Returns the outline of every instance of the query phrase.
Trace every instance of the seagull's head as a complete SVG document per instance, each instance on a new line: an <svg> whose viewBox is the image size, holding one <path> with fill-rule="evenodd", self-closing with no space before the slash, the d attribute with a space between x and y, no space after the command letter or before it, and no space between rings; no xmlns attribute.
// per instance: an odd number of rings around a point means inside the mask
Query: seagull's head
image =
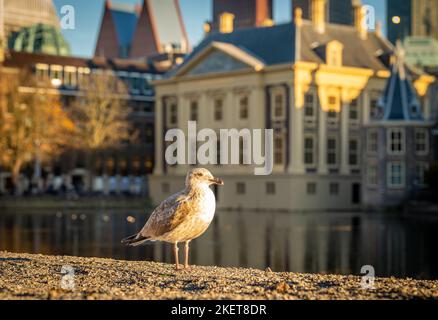
<svg viewBox="0 0 438 320"><path fill-rule="evenodd" d="M188 172L186 179L186 183L185 181L187 187L194 186L198 186L203 184L210 185L222 185L224 184L223 180L214 177L209 170L202 168L198 168L192 170Z"/></svg>

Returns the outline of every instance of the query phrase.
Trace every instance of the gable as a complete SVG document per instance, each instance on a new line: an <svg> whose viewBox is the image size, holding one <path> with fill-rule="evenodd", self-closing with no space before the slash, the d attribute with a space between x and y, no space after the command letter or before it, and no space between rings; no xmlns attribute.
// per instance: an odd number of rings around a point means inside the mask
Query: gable
<svg viewBox="0 0 438 320"><path fill-rule="evenodd" d="M224 72L246 69L250 68L248 65L236 59L225 53L218 50L214 50L187 72L188 75L197 75L213 73Z"/></svg>

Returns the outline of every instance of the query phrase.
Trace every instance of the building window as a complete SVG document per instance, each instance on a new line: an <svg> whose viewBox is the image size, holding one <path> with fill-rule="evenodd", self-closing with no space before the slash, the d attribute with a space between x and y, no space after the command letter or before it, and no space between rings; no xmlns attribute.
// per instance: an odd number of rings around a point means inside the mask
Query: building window
<svg viewBox="0 0 438 320"><path fill-rule="evenodd" d="M50 77L53 84L54 82L55 81L59 81L61 85L62 84L63 76L62 77L63 71L63 67L59 65L53 65L51 66Z"/></svg>
<svg viewBox="0 0 438 320"><path fill-rule="evenodd" d="M400 162L389 162L388 165L388 178L387 176L388 182L388 187L393 188L400 188L404 186L405 184L405 167L404 163Z"/></svg>
<svg viewBox="0 0 438 320"><path fill-rule="evenodd" d="M169 106L168 113L168 124L171 126L177 125L178 121L178 112L177 105L175 101L170 101L168 105Z"/></svg>
<svg viewBox="0 0 438 320"><path fill-rule="evenodd" d="M310 183L307 183L307 187L306 190L308 195L315 195L317 191L317 187L316 183L312 183L314 182Z"/></svg>
<svg viewBox="0 0 438 320"><path fill-rule="evenodd" d="M314 120L316 116L315 100L315 96L313 92L310 92L305 94L305 100L304 111L305 119L308 120Z"/></svg>
<svg viewBox="0 0 438 320"><path fill-rule="evenodd" d="M76 87L77 83L77 75L76 70L78 70L74 67L70 67L66 66L64 70L64 84L69 87Z"/></svg>
<svg viewBox="0 0 438 320"><path fill-rule="evenodd" d="M338 195L339 193L339 183L330 183L329 186L329 191L330 195Z"/></svg>
<svg viewBox="0 0 438 320"><path fill-rule="evenodd" d="M266 185L266 193L269 195L275 195L276 193L276 184L273 182L267 182Z"/></svg>
<svg viewBox="0 0 438 320"><path fill-rule="evenodd" d="M234 21L235 17L232 13L224 12L224 13L220 15L220 32L223 33L229 33L233 32L234 25Z"/></svg>
<svg viewBox="0 0 438 320"><path fill-rule="evenodd" d="M416 178L416 183L420 186L426 186L425 175L426 177L426 172L428 171L429 167L430 166L426 163L417 163L416 166L416 170L415 174Z"/></svg>
<svg viewBox="0 0 438 320"><path fill-rule="evenodd" d="M142 81L139 74L133 74L132 76L131 74L130 89L131 93L135 94L139 94L141 89L141 83Z"/></svg>
<svg viewBox="0 0 438 320"><path fill-rule="evenodd" d="M314 136L305 136L304 141L304 161L306 166L314 166L316 162L315 160L316 150L316 145Z"/></svg>
<svg viewBox="0 0 438 320"><path fill-rule="evenodd" d="M190 104L190 121L198 121L198 105L197 101L192 101Z"/></svg>
<svg viewBox="0 0 438 320"><path fill-rule="evenodd" d="M215 99L214 102L214 120L217 121L221 121L223 118L223 99Z"/></svg>
<svg viewBox="0 0 438 320"><path fill-rule="evenodd" d="M80 67L79 69L78 67L78 82L80 87L83 88L87 88L87 87L89 84L90 77L91 71L89 68L84 68Z"/></svg>
<svg viewBox="0 0 438 320"><path fill-rule="evenodd" d="M286 111L285 104L285 95L284 90L277 89L274 91L273 96L272 104L273 108L273 119L276 120L283 120L285 117L285 109Z"/></svg>
<svg viewBox="0 0 438 320"><path fill-rule="evenodd" d="M148 126L149 127L146 127L144 132L145 134L145 142L146 144L153 143L154 139L154 135L153 128Z"/></svg>
<svg viewBox="0 0 438 320"><path fill-rule="evenodd" d="M349 116L350 122L355 123L357 123L359 120L359 103L358 99L353 99L350 104Z"/></svg>
<svg viewBox="0 0 438 320"><path fill-rule="evenodd" d="M377 165L367 165L367 182L369 186L377 186L378 184L378 169Z"/></svg>
<svg viewBox="0 0 438 320"><path fill-rule="evenodd" d="M327 164L330 166L336 166L337 164L337 155L338 151L337 142L337 138L335 137L331 137L327 139Z"/></svg>
<svg viewBox="0 0 438 320"><path fill-rule="evenodd" d="M352 166L358 166L359 164L359 140L355 138L356 139L350 139L349 144L349 165Z"/></svg>
<svg viewBox="0 0 438 320"><path fill-rule="evenodd" d="M240 98L239 105L239 111L240 119L248 119L249 111L249 100L247 96Z"/></svg>
<svg viewBox="0 0 438 320"><path fill-rule="evenodd" d="M275 165L283 165L284 163L284 137L281 135L276 135L274 141L274 156L275 160L274 161Z"/></svg>
<svg viewBox="0 0 438 320"><path fill-rule="evenodd" d="M382 109L379 105L379 98L381 95L382 94L378 91L374 91L370 93L370 118L373 119L377 119L381 117L382 115Z"/></svg>
<svg viewBox="0 0 438 320"><path fill-rule="evenodd" d="M395 128L393 129L388 129L387 137L388 145L388 154L395 155L400 155L404 154L405 150L405 131L402 129Z"/></svg>
<svg viewBox="0 0 438 320"><path fill-rule="evenodd" d="M417 155L427 155L429 152L429 134L427 129L422 128L420 129L415 129L415 150Z"/></svg>
<svg viewBox="0 0 438 320"><path fill-rule="evenodd" d="M377 130L369 130L367 134L367 149L368 153L372 153L374 154L378 152L378 141L379 135Z"/></svg>
<svg viewBox="0 0 438 320"><path fill-rule="evenodd" d="M245 183L241 182L238 182L236 185L236 190L237 194L241 194L241 195L246 193L246 187Z"/></svg>
<svg viewBox="0 0 438 320"><path fill-rule="evenodd" d="M327 116L328 124L331 126L337 125L337 124L339 120L339 112L336 110L339 110L338 105L338 101L336 96L329 96L328 99L328 107Z"/></svg>
<svg viewBox="0 0 438 320"><path fill-rule="evenodd" d="M150 83L151 77L150 75L143 75L142 82L141 80L142 92L143 94L147 95L152 93L152 88Z"/></svg>
<svg viewBox="0 0 438 320"><path fill-rule="evenodd" d="M36 78L39 83L45 84L48 82L49 76L49 66L46 64L36 64L35 68L35 72Z"/></svg>

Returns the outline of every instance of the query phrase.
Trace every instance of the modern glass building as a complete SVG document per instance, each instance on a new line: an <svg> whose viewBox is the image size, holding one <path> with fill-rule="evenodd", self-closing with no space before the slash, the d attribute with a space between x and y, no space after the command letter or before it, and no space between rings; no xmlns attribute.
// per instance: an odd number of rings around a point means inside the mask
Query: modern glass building
<svg viewBox="0 0 438 320"><path fill-rule="evenodd" d="M326 14L328 22L338 24L353 25L354 20L353 11L353 0L326 0L327 4L326 6L327 10ZM303 11L303 19L311 19L311 0L293 0L292 3L293 10L295 11L295 8L300 7Z"/></svg>

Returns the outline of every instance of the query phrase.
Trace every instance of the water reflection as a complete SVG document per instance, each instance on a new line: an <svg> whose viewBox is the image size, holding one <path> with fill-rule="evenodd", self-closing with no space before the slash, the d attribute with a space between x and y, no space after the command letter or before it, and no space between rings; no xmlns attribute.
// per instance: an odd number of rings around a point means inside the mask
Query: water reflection
<svg viewBox="0 0 438 320"><path fill-rule="evenodd" d="M374 265L377 275L434 279L438 279L438 259L435 246L438 239L438 218L402 218L386 215L356 214L308 214L299 214L256 212L219 212L208 232L191 244L191 262L200 265L238 266L259 268L263 269L269 267L276 271L309 272L345 274L359 274L362 265ZM147 218L147 214L141 212L108 210L88 211L84 210L44 211L33 210L29 212L0 212L0 250L20 252L65 255L105 257L118 259L139 260L151 260L172 262L171 246L155 243L141 247L128 248L120 244L121 239L140 230Z"/></svg>

